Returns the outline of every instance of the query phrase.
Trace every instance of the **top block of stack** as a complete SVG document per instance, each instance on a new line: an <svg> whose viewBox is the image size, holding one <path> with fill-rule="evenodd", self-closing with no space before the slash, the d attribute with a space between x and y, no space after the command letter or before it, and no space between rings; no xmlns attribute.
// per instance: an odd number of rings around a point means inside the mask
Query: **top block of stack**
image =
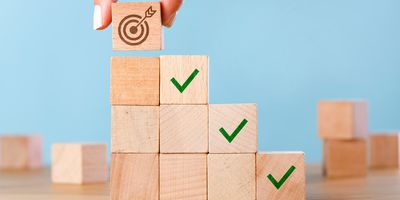
<svg viewBox="0 0 400 200"><path fill-rule="evenodd" d="M325 139L348 139L365 138L367 134L368 128L368 122L367 101L345 101L323 101L319 102L318 107L318 133L320 138Z"/></svg>
<svg viewBox="0 0 400 200"><path fill-rule="evenodd" d="M162 31L160 2L128 2L126 3L112 3L112 42L113 50L118 51L143 50L162 50Z"/></svg>

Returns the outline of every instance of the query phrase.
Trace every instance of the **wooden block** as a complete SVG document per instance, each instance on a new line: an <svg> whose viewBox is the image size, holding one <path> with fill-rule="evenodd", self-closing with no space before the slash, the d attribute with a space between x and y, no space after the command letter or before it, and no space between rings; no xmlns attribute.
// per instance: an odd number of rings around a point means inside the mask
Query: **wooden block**
<svg viewBox="0 0 400 200"><path fill-rule="evenodd" d="M161 92L160 100L161 104L208 104L208 56L187 56L169 55L169 56L160 56L160 84Z"/></svg>
<svg viewBox="0 0 400 200"><path fill-rule="evenodd" d="M173 200L182 199L189 200L191 199L196 200L207 199L207 154L160 154L160 200Z"/></svg>
<svg viewBox="0 0 400 200"><path fill-rule="evenodd" d="M89 183L94 183L105 182L107 179L107 175L106 144L52 144L52 168L51 170L53 183L84 184Z"/></svg>
<svg viewBox="0 0 400 200"><path fill-rule="evenodd" d="M328 177L339 177L362 176L366 176L367 172L367 154L366 141L363 139L356 140L328 140L324 141L323 150L323 164L324 174Z"/></svg>
<svg viewBox="0 0 400 200"><path fill-rule="evenodd" d="M319 137L323 139L347 139L366 138L368 130L368 121L367 102L363 101L320 101L318 107L318 129Z"/></svg>
<svg viewBox="0 0 400 200"><path fill-rule="evenodd" d="M111 62L111 84L110 99L112 105L159 105L159 58L151 57L112 57Z"/></svg>
<svg viewBox="0 0 400 200"><path fill-rule="evenodd" d="M258 145L257 136L257 106L254 104L215 104L213 105L209 105L209 149L210 153L255 153L257 150L257 143Z"/></svg>
<svg viewBox="0 0 400 200"><path fill-rule="evenodd" d="M39 135L28 135L24 136L20 135L4 135L0 137L0 170L12 170L35 169L42 167L42 137Z"/></svg>
<svg viewBox="0 0 400 200"><path fill-rule="evenodd" d="M370 153L371 159L370 158L371 167L376 168L397 168L400 166L399 153L400 150L399 147L400 138L398 133L382 133L378 134L373 134L369 136L370 149Z"/></svg>
<svg viewBox="0 0 400 200"><path fill-rule="evenodd" d="M111 184L110 188L111 192L111 200L159 200L159 154L119 154L113 153L111 159Z"/></svg>
<svg viewBox="0 0 400 200"><path fill-rule="evenodd" d="M253 200L256 198L255 173L255 154L208 154L208 200Z"/></svg>
<svg viewBox="0 0 400 200"><path fill-rule="evenodd" d="M258 199L285 200L305 200L305 175L304 152L269 152L265 153L261 152L256 155L257 198ZM272 182L271 180L275 181L277 182Z"/></svg>
<svg viewBox="0 0 400 200"><path fill-rule="evenodd" d="M160 105L160 153L208 153L208 105Z"/></svg>
<svg viewBox="0 0 400 200"><path fill-rule="evenodd" d="M111 149L112 152L135 153L159 153L159 106L112 106L112 126L111 130L112 134Z"/></svg>
<svg viewBox="0 0 400 200"><path fill-rule="evenodd" d="M112 36L113 50L118 51L141 50L161 50L163 45L162 40L162 34L161 15L160 2L129 2L125 3L112 3Z"/></svg>

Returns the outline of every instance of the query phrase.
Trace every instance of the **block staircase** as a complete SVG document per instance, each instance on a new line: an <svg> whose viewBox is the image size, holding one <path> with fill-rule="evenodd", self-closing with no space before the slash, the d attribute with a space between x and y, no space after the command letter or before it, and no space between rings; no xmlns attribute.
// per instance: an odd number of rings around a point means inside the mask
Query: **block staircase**
<svg viewBox="0 0 400 200"><path fill-rule="evenodd" d="M112 121L111 152L111 200L194 199L226 200L283 199L305 199L304 152L257 152L258 129L257 108L256 104L215 104L209 105L208 98L209 87L208 83L209 63L208 57L203 55L167 55L158 57L111 57L111 65L110 96ZM157 1L147 3L113 3L113 50L140 50L161 49L161 24L160 5ZM133 45L125 40L133 39L136 32L150 34L143 43ZM129 32L127 37L121 34L121 27ZM130 18L135 27L125 23ZM141 22L134 17L141 18Z"/></svg>

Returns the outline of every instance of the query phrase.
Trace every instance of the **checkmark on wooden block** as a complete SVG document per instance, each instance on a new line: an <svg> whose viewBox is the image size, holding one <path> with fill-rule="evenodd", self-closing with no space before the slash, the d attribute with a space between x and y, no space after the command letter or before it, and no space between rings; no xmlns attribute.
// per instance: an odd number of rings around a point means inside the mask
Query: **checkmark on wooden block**
<svg viewBox="0 0 400 200"><path fill-rule="evenodd" d="M171 81L180 92L181 93L185 92L184 91L197 75L199 72L198 68L197 70L196 68L187 79L184 83L183 85L180 85L175 78L172 78Z"/></svg>
<svg viewBox="0 0 400 200"><path fill-rule="evenodd" d="M230 136L222 126L219 130L222 134L228 141L230 144L233 140L239 133L247 123L248 122L247 119L243 119L242 121Z"/></svg>
<svg viewBox="0 0 400 200"><path fill-rule="evenodd" d="M283 176L279 181L279 182L270 174L268 174L267 178L271 181L274 186L279 190L280 188L288 178L293 172L296 168L296 167L292 165L289 169Z"/></svg>

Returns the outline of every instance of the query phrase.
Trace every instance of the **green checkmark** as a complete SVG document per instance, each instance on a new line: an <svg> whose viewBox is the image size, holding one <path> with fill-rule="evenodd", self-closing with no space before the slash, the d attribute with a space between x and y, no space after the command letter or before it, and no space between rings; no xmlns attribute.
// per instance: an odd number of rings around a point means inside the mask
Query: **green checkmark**
<svg viewBox="0 0 400 200"><path fill-rule="evenodd" d="M279 183L270 173L267 177L278 190L280 189L280 188L283 184L293 172L296 169L295 166L292 165L289 169L279 181Z"/></svg>
<svg viewBox="0 0 400 200"><path fill-rule="evenodd" d="M175 78L172 78L171 81L180 92L180 93L184 93L183 92L187 87L193 80L196 77L199 72L198 68L197 70L196 68L187 79L184 83L183 85L180 85Z"/></svg>
<svg viewBox="0 0 400 200"><path fill-rule="evenodd" d="M230 136L222 126L219 130L222 134L228 141L230 144L233 140L239 133L242 129L247 123L248 122L247 119L243 119L242 121Z"/></svg>

